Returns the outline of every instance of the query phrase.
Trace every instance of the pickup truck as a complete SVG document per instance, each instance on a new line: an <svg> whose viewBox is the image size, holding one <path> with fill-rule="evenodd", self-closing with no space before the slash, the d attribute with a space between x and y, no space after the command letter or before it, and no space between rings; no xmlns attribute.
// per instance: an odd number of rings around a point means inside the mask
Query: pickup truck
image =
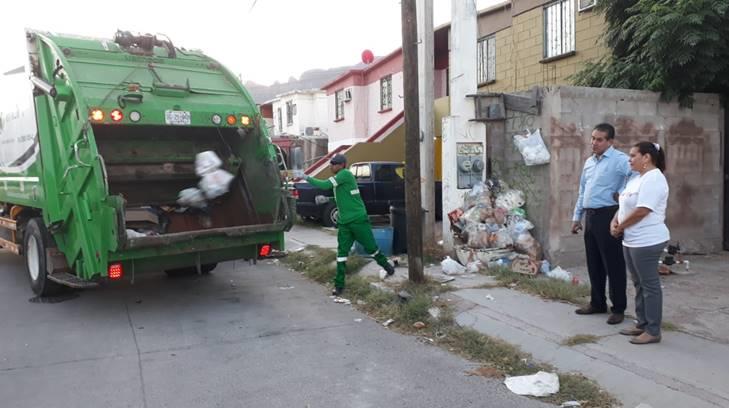
<svg viewBox="0 0 729 408"><path fill-rule="evenodd" d="M357 180L361 196L365 204L369 215L390 215L390 206L404 207L405 199L404 164L400 162L360 162L352 164L349 168ZM298 197L296 207L297 214L303 218L319 221L325 226L330 227L336 226L338 218L338 212L332 190L323 190L315 187L304 181L295 183L294 195ZM441 182L437 180L435 188L436 217L440 219L442 198Z"/></svg>

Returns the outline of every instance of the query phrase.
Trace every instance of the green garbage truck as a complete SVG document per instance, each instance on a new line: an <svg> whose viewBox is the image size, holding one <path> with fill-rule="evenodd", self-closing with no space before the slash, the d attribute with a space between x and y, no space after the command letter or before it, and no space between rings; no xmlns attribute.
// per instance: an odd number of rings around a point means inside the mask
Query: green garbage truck
<svg viewBox="0 0 729 408"><path fill-rule="evenodd" d="M23 66L0 75L0 247L24 257L31 288L39 296L51 295L66 287L89 288L110 280L133 279L138 274L154 271L207 273L222 261L240 259L255 260L284 249L284 232L291 228L295 214L293 199L282 184L266 125L254 101L234 74L203 52L176 47L169 38L118 31L112 39L98 39L27 30L27 60ZM214 175L200 173L199 157L213 157Z"/></svg>

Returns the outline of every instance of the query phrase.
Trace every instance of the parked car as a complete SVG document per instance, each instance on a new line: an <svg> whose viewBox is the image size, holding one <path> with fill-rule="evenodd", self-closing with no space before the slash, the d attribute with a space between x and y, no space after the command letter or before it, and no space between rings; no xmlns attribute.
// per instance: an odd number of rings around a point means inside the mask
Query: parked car
<svg viewBox="0 0 729 408"><path fill-rule="evenodd" d="M365 204L369 215L390 215L390 206L403 207L405 203L404 164L400 162L359 162L352 164L349 168L357 180L361 196ZM295 193L298 197L296 208L297 214L303 218L319 221L325 226L330 227L336 226L338 218L338 212L332 190L322 190L304 181L295 183ZM441 208L441 182L437 181L435 186L436 216L440 220Z"/></svg>

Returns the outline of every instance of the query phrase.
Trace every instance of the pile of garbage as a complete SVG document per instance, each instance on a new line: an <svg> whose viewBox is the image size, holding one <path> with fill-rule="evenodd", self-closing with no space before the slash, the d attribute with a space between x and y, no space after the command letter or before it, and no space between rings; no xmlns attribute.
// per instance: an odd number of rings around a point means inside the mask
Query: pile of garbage
<svg viewBox="0 0 729 408"><path fill-rule="evenodd" d="M532 235L530 231L535 227L526 217L526 213L524 209L525 197L523 192L509 187L506 183L496 180L489 180L488 182L477 184L464 195L463 206L449 213L449 218L456 241L461 243L456 248L458 260L462 265L466 265L466 270L471 270L479 266L475 262L487 267L502 266L509 267L516 272L533 275L538 273L542 265L543 253L541 245Z"/></svg>
<svg viewBox="0 0 729 408"><path fill-rule="evenodd" d="M230 184L234 178L232 174L221 168L222 162L215 152L211 151L205 151L196 155L195 166L196 175L202 178L197 187L188 188L179 192L177 203L181 206L202 209L207 207L209 199L210 201L228 192Z"/></svg>

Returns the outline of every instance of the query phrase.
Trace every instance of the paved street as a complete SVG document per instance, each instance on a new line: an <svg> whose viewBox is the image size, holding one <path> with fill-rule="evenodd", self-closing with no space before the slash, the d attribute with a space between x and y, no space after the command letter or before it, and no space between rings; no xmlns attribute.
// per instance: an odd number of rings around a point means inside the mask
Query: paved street
<svg viewBox="0 0 729 408"><path fill-rule="evenodd" d="M169 279L163 274L140 277L133 286L128 283L82 292L78 297L54 304L32 303L21 258L0 252L0 405L4 408L51 407L391 407L536 407L546 405L511 394L499 381L465 375L474 365L437 348L419 343L416 338L393 333L348 306L333 304L322 288L283 268L266 263L254 267L242 262L222 264L211 276Z"/></svg>

